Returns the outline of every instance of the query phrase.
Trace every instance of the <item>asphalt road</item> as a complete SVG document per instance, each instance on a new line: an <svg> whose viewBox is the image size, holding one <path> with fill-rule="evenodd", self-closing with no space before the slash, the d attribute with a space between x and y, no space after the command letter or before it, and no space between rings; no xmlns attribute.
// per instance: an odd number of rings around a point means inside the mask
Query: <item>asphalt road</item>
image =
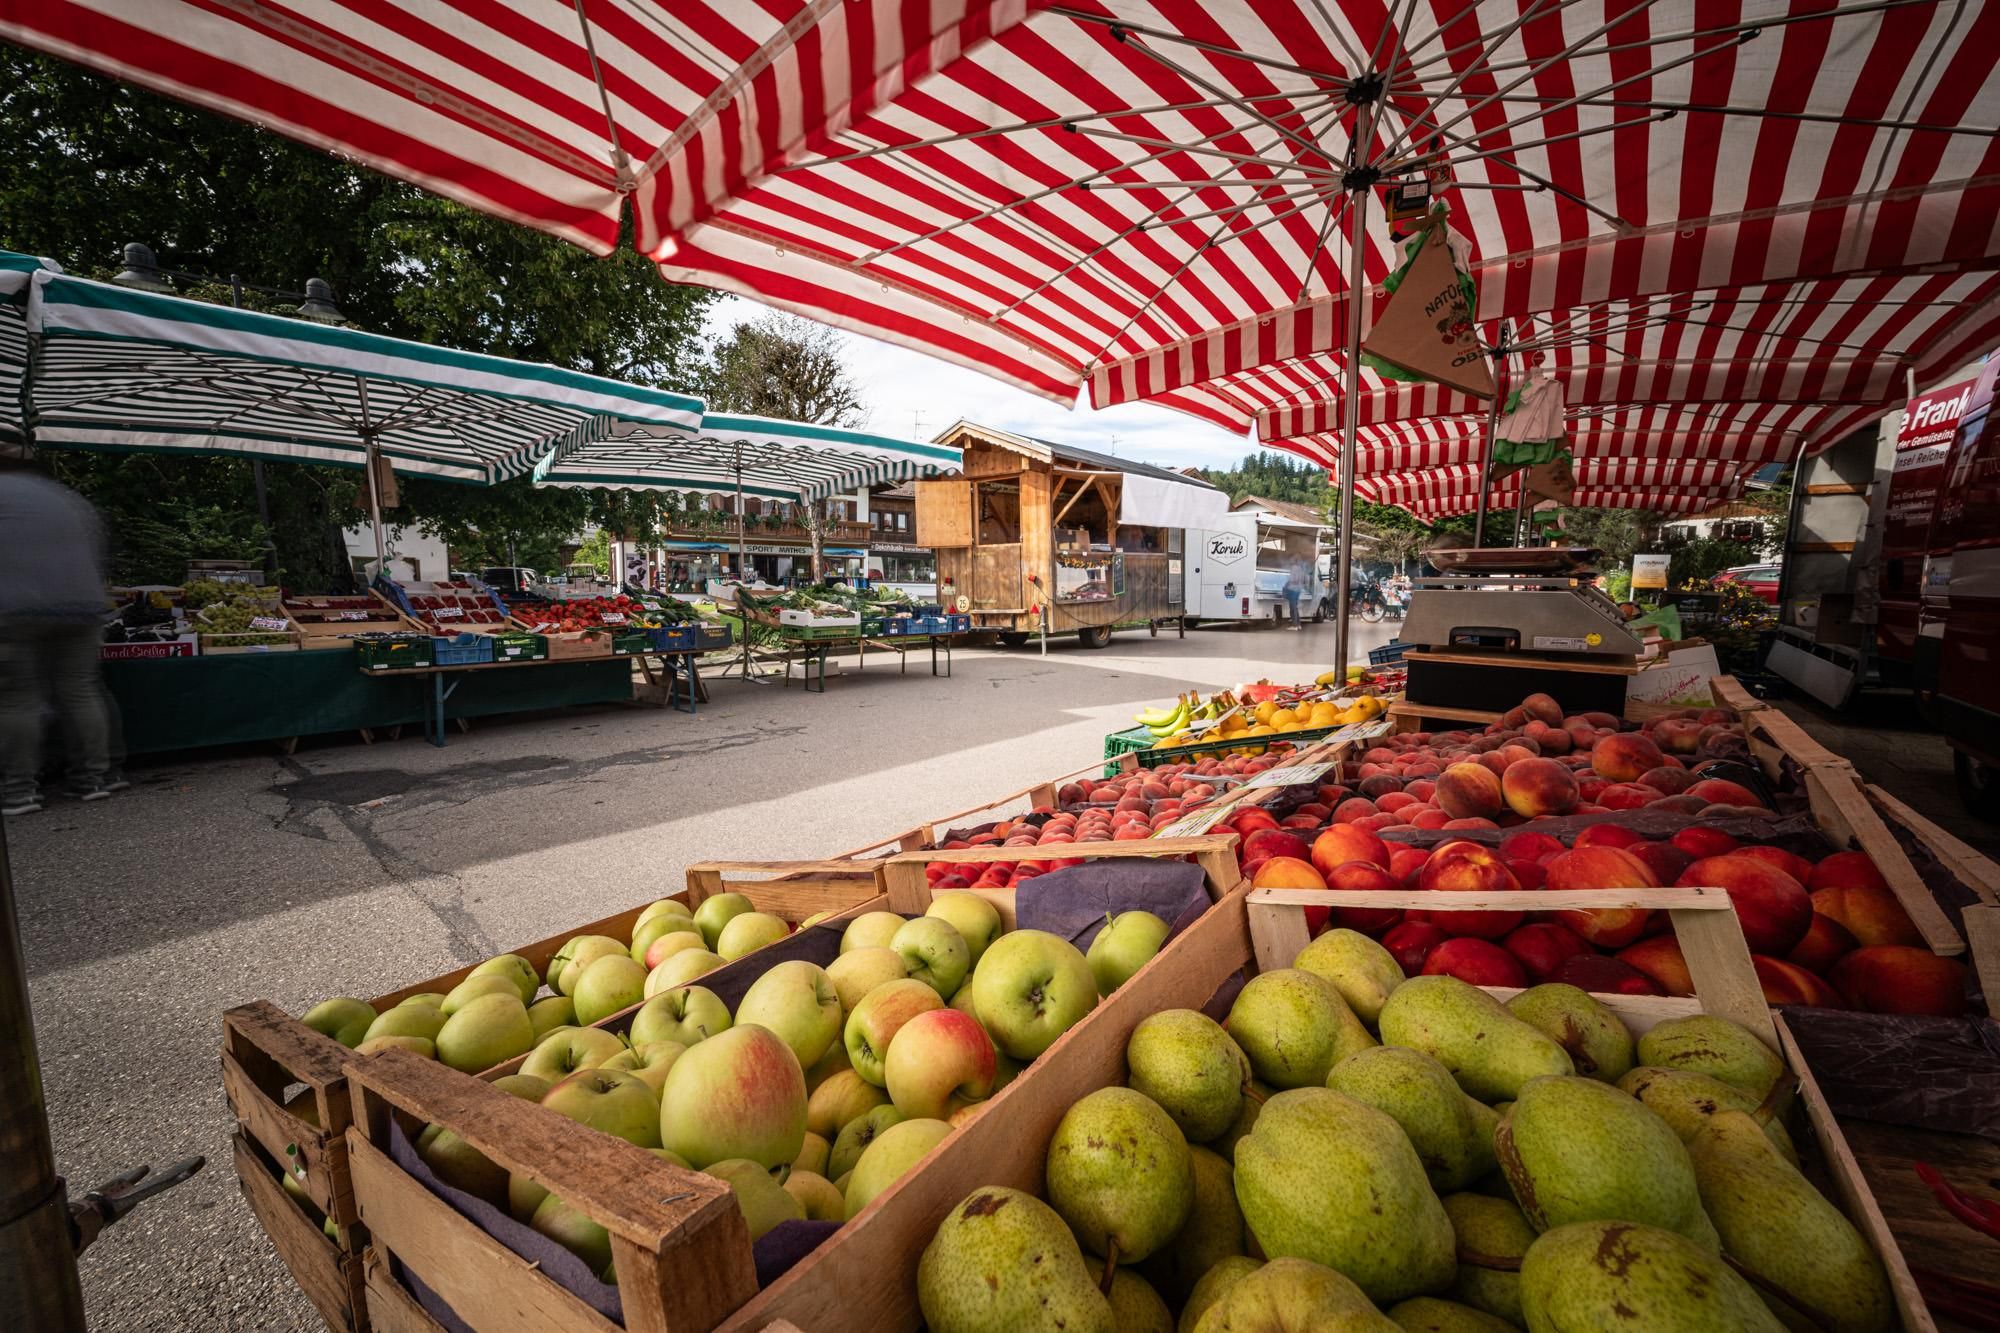
<svg viewBox="0 0 2000 1333"><path fill-rule="evenodd" d="M134 1164L206 1154L208 1169L105 1234L80 1263L93 1330L308 1330L320 1328L236 1190L228 1145L230 1123L217 1072L221 1011L259 997L297 1014L331 995L374 996L682 888L685 864L705 859L797 859L830 855L1087 764L1136 709L1185 689L1316 675L1331 659L1331 625L1296 633L1263 628L1192 631L1185 639L1122 633L1107 650L962 650L953 678L933 678L914 654L902 677L890 663L829 680L827 694L718 681L700 715L609 707L482 723L440 751L413 737L367 746L349 740L308 743L288 758L263 748L220 751L134 766L132 790L91 806L64 804L7 824L56 1157L76 1194ZM1393 638L1393 626L1355 625L1355 653Z"/></svg>

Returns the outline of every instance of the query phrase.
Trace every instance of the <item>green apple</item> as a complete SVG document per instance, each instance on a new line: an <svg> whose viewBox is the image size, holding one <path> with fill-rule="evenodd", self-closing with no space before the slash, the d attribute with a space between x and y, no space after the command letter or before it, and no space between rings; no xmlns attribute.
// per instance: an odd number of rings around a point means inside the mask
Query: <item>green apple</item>
<svg viewBox="0 0 2000 1333"><path fill-rule="evenodd" d="M803 1070L815 1064L842 1033L842 1010L838 993L825 971L809 961L791 960L772 967L750 985L737 1008L736 1022L758 1024L778 1034L792 1049ZM731 923L730 929L752 918L744 915Z"/></svg>
<svg viewBox="0 0 2000 1333"><path fill-rule="evenodd" d="M550 990L568 994L568 990L562 990L560 984L562 974L576 954L588 944L601 951L601 942L607 941L616 945L619 951L625 951L626 944L611 937L598 935L581 935L568 939L551 960L547 970L546 980Z"/></svg>
<svg viewBox="0 0 2000 1333"><path fill-rule="evenodd" d="M419 1156L444 1183L499 1207L505 1206L510 1174L462 1139L455 1131L432 1124L419 1142Z"/></svg>
<svg viewBox="0 0 2000 1333"><path fill-rule="evenodd" d="M638 926L663 915L670 915L692 920L692 912L684 902L673 897L654 901L641 910L635 921L635 933Z"/></svg>
<svg viewBox="0 0 2000 1333"><path fill-rule="evenodd" d="M416 1037L434 1042L447 1017L440 1009L425 1005L399 1005L380 1014L370 1025L363 1040L386 1036Z"/></svg>
<svg viewBox="0 0 2000 1333"><path fill-rule="evenodd" d="M892 1040L902 1026L918 1014L942 1008L942 1002L933 988L919 980L908 979L879 986L862 999L846 1022L843 1039L853 1069L869 1082L884 1087L886 1080L883 1066Z"/></svg>
<svg viewBox="0 0 2000 1333"><path fill-rule="evenodd" d="M870 911L851 920L843 933L839 951L843 954L858 949L872 947L889 947L896 934L905 923L905 919L896 913L884 911Z"/></svg>
<svg viewBox="0 0 2000 1333"><path fill-rule="evenodd" d="M886 1087L892 1102L907 1119L945 1119L953 1108L954 1099L977 1102L990 1095L996 1075L996 1051L990 1038L977 1019L946 1007L917 1015L904 1024L892 1040L884 1067Z"/></svg>
<svg viewBox="0 0 2000 1333"><path fill-rule="evenodd" d="M613 1056L600 1067L634 1074L652 1090L656 1100L663 1089L666 1078L673 1064L686 1049L682 1043L671 1041L657 1041L633 1047Z"/></svg>
<svg viewBox="0 0 2000 1333"><path fill-rule="evenodd" d="M1086 956L1101 998L1108 996L1155 956L1165 941L1170 929L1169 923L1150 911L1129 911L1115 915L1107 914L1106 923L1093 940Z"/></svg>
<svg viewBox="0 0 2000 1333"><path fill-rule="evenodd" d="M626 944L607 936L587 936L579 942L561 972L559 980L554 989L575 998L580 983L591 965L602 958L612 956L622 957L631 962Z"/></svg>
<svg viewBox="0 0 2000 1333"><path fill-rule="evenodd" d="M806 1220L840 1222L845 1219L844 1197L822 1173L795 1170L786 1179L783 1186L784 1190L798 1200L803 1207Z"/></svg>
<svg viewBox="0 0 2000 1333"><path fill-rule="evenodd" d="M755 910L752 901L742 893L728 892L704 899L695 909L693 917L709 949L715 950L722 931L728 922L735 917Z"/></svg>
<svg viewBox="0 0 2000 1333"><path fill-rule="evenodd" d="M579 1070L600 1066L627 1049L622 1037L602 1029L570 1027L553 1033L539 1041L520 1066L519 1072L555 1082Z"/></svg>
<svg viewBox="0 0 2000 1333"><path fill-rule="evenodd" d="M357 1054L370 1055L389 1049L402 1049L427 1059L436 1059L436 1048L432 1040L410 1035L384 1035L366 1039L354 1048Z"/></svg>
<svg viewBox="0 0 2000 1333"><path fill-rule="evenodd" d="M1039 930L1017 930L1002 936L988 948L972 981L977 1016L1001 1051L1019 1060L1033 1060L1096 1006L1099 993L1086 957L1066 939Z"/></svg>
<svg viewBox="0 0 2000 1333"><path fill-rule="evenodd" d="M529 1006L528 1012L538 1040L557 1027L574 1025L576 1020L573 1000L569 996L555 995L540 1000Z"/></svg>
<svg viewBox="0 0 2000 1333"><path fill-rule="evenodd" d="M441 1008L443 1001L445 997L443 993L433 992L420 992L403 998L396 1007L422 1005Z"/></svg>
<svg viewBox="0 0 2000 1333"><path fill-rule="evenodd" d="M707 952L704 942L699 932L690 928L685 930L671 931L657 936L649 943L643 962L650 972L678 953L685 951L698 951Z"/></svg>
<svg viewBox="0 0 2000 1333"><path fill-rule="evenodd" d="M684 986L652 995L633 1016L629 1037L635 1046L661 1041L672 1041L691 1046L730 1027L733 1022L728 1006L713 992L701 986Z"/></svg>
<svg viewBox="0 0 2000 1333"><path fill-rule="evenodd" d="M782 1222L789 1220L805 1220L804 1204L785 1190L761 1164L743 1159L730 1159L708 1165L704 1172L728 1184L744 1217L753 1243Z"/></svg>
<svg viewBox="0 0 2000 1333"><path fill-rule="evenodd" d="M578 1023L584 1025L596 1024L616 1013L641 1003L648 974L644 966L621 953L600 956L584 967L571 994Z"/></svg>
<svg viewBox="0 0 2000 1333"><path fill-rule="evenodd" d="M612 1262L610 1237L607 1231L580 1212L553 1195L546 1195L533 1211L529 1224L536 1231L551 1239L583 1260L593 1272L600 1272Z"/></svg>
<svg viewBox="0 0 2000 1333"><path fill-rule="evenodd" d="M524 1175L516 1173L510 1175L507 1191L506 1208L514 1220L525 1225L530 1223L539 1206L550 1197L550 1191Z"/></svg>
<svg viewBox="0 0 2000 1333"><path fill-rule="evenodd" d="M829 1152L828 1172L832 1178L839 1180L851 1172L864 1151L883 1133L893 1126L902 1123L904 1117L891 1105L883 1104L848 1122L838 1134Z"/></svg>
<svg viewBox="0 0 2000 1333"><path fill-rule="evenodd" d="M502 1076L493 1080L491 1086L519 1099L539 1103L552 1085L551 1080L521 1073Z"/></svg>
<svg viewBox="0 0 2000 1333"><path fill-rule="evenodd" d="M377 1018L376 1012L366 1001L344 997L324 1001L307 1012L300 1020L308 1027L350 1048L360 1044Z"/></svg>
<svg viewBox="0 0 2000 1333"><path fill-rule="evenodd" d="M702 941L699 932L689 917L664 914L635 926L629 954L634 961L648 963L648 950L655 941L664 936L679 933L689 934L696 942Z"/></svg>
<svg viewBox="0 0 2000 1333"><path fill-rule="evenodd" d="M643 988L643 998L651 998L661 993L687 985L699 977L724 965L725 959L707 950L695 948L675 953L649 972Z"/></svg>
<svg viewBox="0 0 2000 1333"><path fill-rule="evenodd" d="M844 1014L850 1013L864 996L876 987L891 981L906 979L909 974L900 955L890 948L870 946L842 953L825 968L839 995Z"/></svg>
<svg viewBox="0 0 2000 1333"><path fill-rule="evenodd" d="M511 995L519 1001L519 989L510 978L490 974L468 977L450 991L441 1006L441 1012L449 1018L473 1000L486 995L496 994Z"/></svg>
<svg viewBox="0 0 2000 1333"><path fill-rule="evenodd" d="M845 1192L846 1218L851 1220L874 1199L914 1166L952 1132L952 1127L941 1120L919 1119L904 1121L887 1129L869 1145L855 1165Z"/></svg>
<svg viewBox="0 0 2000 1333"><path fill-rule="evenodd" d="M566 1117L645 1148L660 1147L658 1103L648 1085L632 1073L588 1067L571 1074L553 1085L540 1104Z"/></svg>
<svg viewBox="0 0 2000 1333"><path fill-rule="evenodd" d="M964 940L970 953L970 965L975 967L989 944L1002 933L1003 926L999 911L992 902L978 894L962 890L950 890L936 894L926 912L927 916L940 918L952 924Z"/></svg>
<svg viewBox="0 0 2000 1333"><path fill-rule="evenodd" d="M472 1000L447 1019L435 1042L438 1059L448 1067L472 1074L526 1054L534 1044L534 1028L516 992L510 987L506 992L482 995Z"/></svg>
<svg viewBox="0 0 2000 1333"><path fill-rule="evenodd" d="M808 1094L808 1131L831 1140L850 1122L878 1106L888 1104L889 1098L884 1089L867 1081L854 1069L846 1068L830 1076Z"/></svg>
<svg viewBox="0 0 2000 1333"><path fill-rule="evenodd" d="M775 915L758 912L750 912L733 916L723 927L713 950L723 958L732 961L767 945L783 939L790 934L790 927L783 919Z"/></svg>
<svg viewBox="0 0 2000 1333"><path fill-rule="evenodd" d="M812 914L799 923L799 929L803 930L820 924L832 918L836 913L832 910L825 910Z"/></svg>
<svg viewBox="0 0 2000 1333"><path fill-rule="evenodd" d="M970 969L970 952L964 939L950 922L940 917L924 916L907 921L892 939L891 947L902 959L910 977L931 986L944 1001L949 1001L963 983Z"/></svg>
<svg viewBox="0 0 2000 1333"><path fill-rule="evenodd" d="M852 1069L844 1044L836 1039L819 1062L804 1071L809 1094L834 1075Z"/></svg>
<svg viewBox="0 0 2000 1333"><path fill-rule="evenodd" d="M828 1139L809 1130L805 1136L803 1145L799 1154L790 1165L790 1173L806 1172L824 1175L830 1153L831 1145Z"/></svg>
<svg viewBox="0 0 2000 1333"><path fill-rule="evenodd" d="M662 1093L659 1120L660 1145L679 1153L697 1169L734 1157L749 1158L770 1169L793 1162L804 1144L807 1101L803 1072L790 1047L771 1030L744 1023L690 1047L672 1066Z"/></svg>
<svg viewBox="0 0 2000 1333"><path fill-rule="evenodd" d="M515 954L504 954L483 962L474 968L469 976L495 975L505 977L517 986L524 1004L531 1003L536 992L540 987L540 980L533 967L525 958Z"/></svg>

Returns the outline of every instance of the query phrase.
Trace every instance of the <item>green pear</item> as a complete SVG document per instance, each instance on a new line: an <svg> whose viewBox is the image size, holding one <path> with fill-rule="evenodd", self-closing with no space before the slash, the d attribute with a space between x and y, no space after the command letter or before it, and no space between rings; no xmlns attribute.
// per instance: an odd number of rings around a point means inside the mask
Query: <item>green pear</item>
<svg viewBox="0 0 2000 1333"><path fill-rule="evenodd" d="M1675 1129L1685 1143L1690 1143L1708 1119L1726 1109L1752 1113L1759 1111L1761 1101L1743 1090L1704 1074L1641 1066L1630 1071L1616 1083L1619 1089L1638 1099ZM1774 1117L1759 1117L1767 1136L1789 1162L1796 1164L1798 1159L1794 1143L1782 1122Z"/></svg>
<svg viewBox="0 0 2000 1333"><path fill-rule="evenodd" d="M1769 1312L1749 1282L1735 1273L1715 1252L1671 1231L1622 1221L1593 1221L1557 1227L1539 1237L1524 1258L1518 1278L1526 1326L1534 1333L1582 1333L1614 1327L1622 1333L1782 1333L1783 1325Z"/></svg>
<svg viewBox="0 0 2000 1333"><path fill-rule="evenodd" d="M612 1262L610 1237L605 1229L554 1195L546 1195L535 1209L529 1223L532 1229L550 1238L582 1259L593 1272L600 1272Z"/></svg>
<svg viewBox="0 0 2000 1333"><path fill-rule="evenodd" d="M753 912L754 905L748 897L740 893L728 892L706 898L694 909L693 918L709 950L716 951L721 934L728 922L737 916Z"/></svg>
<svg viewBox="0 0 2000 1333"><path fill-rule="evenodd" d="M515 984L524 1004L530 1004L540 986L540 979L529 961L517 954L503 954L487 960L473 968L468 978L486 975L502 976Z"/></svg>
<svg viewBox="0 0 2000 1333"><path fill-rule="evenodd" d="M745 1159L725 1159L703 1168L704 1173L727 1183L746 1222L753 1242L784 1221L805 1219L805 1206L801 1200L785 1190L766 1168L756 1162Z"/></svg>
<svg viewBox="0 0 2000 1333"><path fill-rule="evenodd" d="M1708 1119L1688 1143L1702 1202L1722 1238L1724 1250L1738 1270L1753 1275L1771 1308L1790 1324L1802 1319L1831 1333L1886 1333L1900 1324L1881 1261L1845 1216L1813 1187L1773 1144L1756 1118L1741 1110L1720 1110Z"/></svg>
<svg viewBox="0 0 2000 1333"><path fill-rule="evenodd" d="M1664 1021L1641 1036L1637 1045L1637 1063L1643 1065L1706 1074L1745 1091L1761 1102L1786 1070L1777 1053L1745 1028L1725 1018L1702 1014Z"/></svg>
<svg viewBox="0 0 2000 1333"><path fill-rule="evenodd" d="M886 1101L848 1121L838 1132L829 1152L828 1174L836 1179L851 1171L867 1148L882 1134L895 1125L902 1123L904 1116Z"/></svg>
<svg viewBox="0 0 2000 1333"><path fill-rule="evenodd" d="M309 1010L300 1020L304 1025L350 1048L364 1040L377 1017L376 1011L363 1000L343 997L325 1001Z"/></svg>
<svg viewBox="0 0 2000 1333"><path fill-rule="evenodd" d="M1510 1013L1546 1034L1569 1054L1577 1074L1614 1084L1633 1066L1634 1041L1631 1032L1613 1011L1579 987L1558 983L1546 983L1523 991L1505 1003Z"/></svg>
<svg viewBox="0 0 2000 1333"><path fill-rule="evenodd" d="M832 1144L825 1138L808 1130L799 1154L794 1160L790 1168L793 1175L812 1174L825 1178Z"/></svg>
<svg viewBox="0 0 2000 1333"><path fill-rule="evenodd" d="M1313 939L1292 963L1295 968L1313 973L1335 986L1356 1016L1372 1027L1378 1023L1380 1012L1389 995L1406 979L1403 970L1386 948L1372 938L1351 929L1333 928Z"/></svg>
<svg viewBox="0 0 2000 1333"><path fill-rule="evenodd" d="M1377 1302L1387 1302L1443 1288L1456 1270L1451 1223L1426 1180L1423 1164L1394 1118L1329 1088L1309 1088L1277 1093L1266 1103L1250 1135L1236 1146L1235 1188L1249 1232L1267 1256L1306 1259L1339 1270Z"/></svg>
<svg viewBox="0 0 2000 1333"><path fill-rule="evenodd" d="M1176 1304L1184 1302L1202 1276L1224 1258L1245 1253L1245 1228L1235 1194L1233 1169L1227 1161L1205 1147L1189 1148L1193 1180L1193 1202L1186 1220L1172 1240L1146 1260L1142 1270L1149 1281Z"/></svg>
<svg viewBox="0 0 2000 1333"><path fill-rule="evenodd" d="M1496 1135L1496 1148L1515 1195L1530 1222L1543 1231L1577 1222L1608 1220L1630 1221L1674 1231L1715 1250L1715 1232L1702 1210L1689 1153L1677 1134L1664 1120L1626 1094L1594 1080L1572 1076L1536 1079L1524 1086Z"/></svg>
<svg viewBox="0 0 2000 1333"><path fill-rule="evenodd" d="M834 1072L808 1095L807 1131L831 1141L837 1138L846 1125L878 1107L890 1104L886 1090L871 1083L850 1067Z"/></svg>
<svg viewBox="0 0 2000 1333"><path fill-rule="evenodd" d="M429 1126L419 1143L419 1156L441 1181L498 1207L506 1204L509 1177L508 1171L497 1165L453 1131L439 1126Z"/></svg>
<svg viewBox="0 0 2000 1333"><path fill-rule="evenodd" d="M1445 1196L1441 1202L1453 1226L1459 1268L1447 1293L1453 1300L1518 1325L1523 1324L1517 1267L1538 1234L1511 1198L1503 1199L1475 1193L1459 1193Z"/></svg>
<svg viewBox="0 0 2000 1333"><path fill-rule="evenodd" d="M1061 1328L1067 1333L1114 1333L1110 1304L1093 1281L1073 1236L1055 1211L1031 1195L1012 1189L986 1186L971 1193L948 1214L923 1252L918 1269L918 1294L922 1317L932 1333L999 1333L1014 1329Z"/></svg>
<svg viewBox="0 0 2000 1333"><path fill-rule="evenodd" d="M1399 1333L1398 1325L1377 1310L1362 1287L1342 1273L1299 1257L1277 1258L1231 1284L1195 1325L1195 1333L1267 1333L1272 1330L1297 1330L1306 1333Z"/></svg>
<svg viewBox="0 0 2000 1333"><path fill-rule="evenodd" d="M845 1216L845 1203L843 1195L825 1176L812 1171L794 1170L786 1178L783 1189L797 1200L803 1209L805 1220L841 1222Z"/></svg>
<svg viewBox="0 0 2000 1333"><path fill-rule="evenodd" d="M1464 1188L1496 1166L1492 1133L1498 1122L1491 1111L1465 1094L1442 1064L1422 1052L1400 1047L1375 1047L1348 1057L1328 1073L1327 1086L1390 1116L1401 1126L1417 1153L1432 1187L1440 1194Z"/></svg>
<svg viewBox="0 0 2000 1333"><path fill-rule="evenodd" d="M553 1028L576 1025L574 1002L568 996L556 995L537 1001L527 1009L538 1044Z"/></svg>
<svg viewBox="0 0 2000 1333"><path fill-rule="evenodd" d="M364 1036L363 1041L385 1036L415 1037L434 1042L446 1019L441 1009L426 1005L399 1005L380 1014L369 1026Z"/></svg>
<svg viewBox="0 0 2000 1333"><path fill-rule="evenodd" d="M1130 911L1114 915L1107 912L1105 926L1098 931L1085 955L1101 997L1108 996L1155 956L1164 943L1171 928L1169 923L1154 913L1143 911Z"/></svg>
<svg viewBox="0 0 2000 1333"><path fill-rule="evenodd" d="M1397 1303L1386 1312L1396 1326L1408 1333L1515 1333L1515 1325L1471 1307L1432 1297L1417 1297Z"/></svg>
<svg viewBox="0 0 2000 1333"><path fill-rule="evenodd" d="M361 1055L371 1055L383 1050L392 1049L406 1050L423 1058L436 1059L435 1042L419 1037L393 1034L364 1039L354 1050Z"/></svg>
<svg viewBox="0 0 2000 1333"><path fill-rule="evenodd" d="M1224 1026L1247 1057L1257 1078L1280 1089L1323 1085L1328 1071L1345 1056L1377 1044L1332 985L1316 975L1296 969L1281 969L1260 973L1239 992Z"/></svg>
<svg viewBox="0 0 2000 1333"><path fill-rule="evenodd" d="M1111 1309L1113 1324L1118 1333L1174 1333L1175 1320L1166 1303L1145 1279L1127 1269L1119 1268L1113 1272L1110 1287L1106 1295Z"/></svg>
<svg viewBox="0 0 2000 1333"><path fill-rule="evenodd" d="M1153 1100L1127 1087L1109 1087L1092 1092L1068 1108L1050 1141L1045 1162L1047 1197L1087 1251L1123 1262L1138 1263L1173 1240L1187 1218L1194 1198L1193 1170L1186 1140L1169 1116Z"/></svg>
<svg viewBox="0 0 2000 1333"><path fill-rule="evenodd" d="M470 1001L447 1019L436 1039L437 1058L448 1067L472 1074L525 1054L534 1046L535 1035L531 1021L516 992L510 987L506 992L484 994Z"/></svg>
<svg viewBox="0 0 2000 1333"><path fill-rule="evenodd" d="M1202 1275L1183 1304L1176 1333L1192 1333L1203 1315L1219 1301L1239 1281L1262 1267L1261 1261L1245 1256L1235 1256L1221 1259Z"/></svg>
<svg viewBox="0 0 2000 1333"><path fill-rule="evenodd" d="M851 1220L878 1195L914 1167L953 1131L953 1127L944 1121L928 1119L907 1119L887 1128L868 1144L855 1164L845 1191L845 1217Z"/></svg>
<svg viewBox="0 0 2000 1333"><path fill-rule="evenodd" d="M1275 1089L1253 1080L1246 1086L1237 1117L1222 1135L1211 1141L1209 1145L1224 1158L1233 1162L1237 1145L1252 1131L1263 1106L1274 1093Z"/></svg>
<svg viewBox="0 0 2000 1333"><path fill-rule="evenodd" d="M1190 1143L1208 1142L1221 1136L1238 1118L1249 1075L1249 1061L1219 1023L1192 1009L1173 1009L1147 1016L1134 1028L1127 1044L1128 1085L1161 1105Z"/></svg>
<svg viewBox="0 0 2000 1333"><path fill-rule="evenodd" d="M1512 1015L1500 1001L1486 991L1449 975L1412 977L1393 992L1380 1013L1382 1043L1419 1050L1436 1058L1471 1096L1486 1102L1514 1098L1523 1084L1537 1076L1574 1074L1574 1065L1567 1053L1541 1031Z"/></svg>

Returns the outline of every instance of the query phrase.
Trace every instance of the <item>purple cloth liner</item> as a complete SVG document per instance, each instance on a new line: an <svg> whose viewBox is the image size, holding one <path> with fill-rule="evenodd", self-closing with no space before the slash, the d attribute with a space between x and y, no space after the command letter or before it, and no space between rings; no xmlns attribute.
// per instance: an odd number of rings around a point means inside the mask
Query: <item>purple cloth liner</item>
<svg viewBox="0 0 2000 1333"><path fill-rule="evenodd" d="M1989 1018L1952 1018L1887 1015L1787 1006L1782 1013L1829 1105L1837 1116L1948 1133L1976 1135L2000 1143L2000 1024Z"/></svg>
<svg viewBox="0 0 2000 1333"><path fill-rule="evenodd" d="M1105 924L1107 915L1136 910L1149 911L1170 923L1170 940L1210 906L1201 866L1192 863L1128 857L1091 862L1032 877L1015 888L1017 926L1055 934L1085 951Z"/></svg>

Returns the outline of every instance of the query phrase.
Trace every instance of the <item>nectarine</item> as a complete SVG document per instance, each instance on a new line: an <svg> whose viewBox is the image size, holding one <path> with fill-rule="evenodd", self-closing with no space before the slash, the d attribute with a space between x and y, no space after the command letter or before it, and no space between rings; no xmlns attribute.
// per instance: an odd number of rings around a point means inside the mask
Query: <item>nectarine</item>
<svg viewBox="0 0 2000 1333"><path fill-rule="evenodd" d="M1914 947L1885 945L1860 948L1840 959L1828 977L1854 1007L1870 1012L1915 1015L1956 1016L1968 1009L1966 990L1967 969L1963 964Z"/></svg>
<svg viewBox="0 0 2000 1333"><path fill-rule="evenodd" d="M1921 948L1924 938L1890 889L1857 884L1849 887L1833 886L1820 888L1811 894L1812 910L1842 925L1860 946L1900 945Z"/></svg>
<svg viewBox="0 0 2000 1333"><path fill-rule="evenodd" d="M1751 952L1780 958L1800 943L1810 926L1814 903L1796 879L1766 861L1738 852L1693 861L1675 882L1687 887L1720 887L1729 894Z"/></svg>
<svg viewBox="0 0 2000 1333"><path fill-rule="evenodd" d="M1526 975L1519 961L1507 951L1483 938L1461 937L1446 940L1430 950L1422 965L1424 975L1449 975L1473 985L1484 986L1522 987L1527 984Z"/></svg>

